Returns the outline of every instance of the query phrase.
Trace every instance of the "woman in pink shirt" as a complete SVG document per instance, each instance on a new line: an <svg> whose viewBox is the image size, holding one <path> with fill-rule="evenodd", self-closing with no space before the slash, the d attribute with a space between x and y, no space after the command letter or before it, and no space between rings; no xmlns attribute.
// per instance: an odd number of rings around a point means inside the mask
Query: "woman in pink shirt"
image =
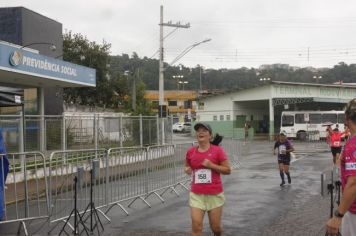
<svg viewBox="0 0 356 236"><path fill-rule="evenodd" d="M349 128L351 135L350 139L348 140L343 149L340 160L341 180L342 186L342 190L343 194L339 205L332 218L327 222L326 227L328 235L338 235L339 229L342 236L356 236L356 99L352 99L347 105L345 111L345 125Z"/></svg>
<svg viewBox="0 0 356 236"><path fill-rule="evenodd" d="M222 137L218 135L215 136L214 141L211 142L212 138L212 130L209 124L202 123L197 123L194 127L196 134L198 145L189 149L186 154L185 173L191 175L192 179L190 197L189 201L191 209L192 231L192 236L202 236L204 215L207 211L211 229L216 236L220 236L222 233L221 219L223 206L225 201L220 174L224 174L227 175L231 173L231 168L224 150L219 146L218 146L222 139Z"/></svg>

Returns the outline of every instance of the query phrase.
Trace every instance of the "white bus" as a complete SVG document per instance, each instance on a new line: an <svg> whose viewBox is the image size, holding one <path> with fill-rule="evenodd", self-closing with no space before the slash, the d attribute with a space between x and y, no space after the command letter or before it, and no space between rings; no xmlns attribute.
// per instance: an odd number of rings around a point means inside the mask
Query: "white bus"
<svg viewBox="0 0 356 236"><path fill-rule="evenodd" d="M281 119L281 126L280 131L286 132L289 138L296 138L301 139L305 138L306 133L313 131L318 134L319 138L326 138L326 124L330 123L333 130L338 123L340 132L344 132L344 120L345 118L344 111L286 111L282 112Z"/></svg>

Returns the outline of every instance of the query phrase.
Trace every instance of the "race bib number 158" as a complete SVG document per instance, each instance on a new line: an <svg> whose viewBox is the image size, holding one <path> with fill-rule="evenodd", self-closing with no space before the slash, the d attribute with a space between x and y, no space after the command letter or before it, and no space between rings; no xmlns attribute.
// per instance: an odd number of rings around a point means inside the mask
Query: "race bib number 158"
<svg viewBox="0 0 356 236"><path fill-rule="evenodd" d="M198 184L203 184L212 183L211 169L200 169L196 171L195 172L195 183Z"/></svg>

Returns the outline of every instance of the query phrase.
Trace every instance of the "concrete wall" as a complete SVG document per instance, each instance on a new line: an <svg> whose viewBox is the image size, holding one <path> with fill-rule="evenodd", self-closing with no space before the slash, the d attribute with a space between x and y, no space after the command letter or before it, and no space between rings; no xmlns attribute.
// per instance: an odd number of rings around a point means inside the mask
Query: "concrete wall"
<svg viewBox="0 0 356 236"><path fill-rule="evenodd" d="M21 12L21 8L0 8L0 40L13 43L19 45L21 45L22 41L22 35Z"/></svg>
<svg viewBox="0 0 356 236"><path fill-rule="evenodd" d="M203 108L202 110L200 106L197 110L197 121L214 121L214 116L216 119L216 121L226 121L228 120L228 116L230 116L230 121L234 120L233 119L233 104L229 96L212 96L212 97L204 99L204 110Z"/></svg>
<svg viewBox="0 0 356 236"><path fill-rule="evenodd" d="M42 44L36 44L29 47L39 50L40 54L52 57L56 57L63 54L62 24L49 18L39 14L35 12L25 8L21 8L22 36L22 40L21 45L25 45L30 44L36 42L41 42L52 43L56 46L56 50L52 51L48 45Z"/></svg>
<svg viewBox="0 0 356 236"><path fill-rule="evenodd" d="M240 136L244 136L239 133L244 133L238 129L244 128L245 121L248 121L253 129L257 131L261 131L261 122L269 116L269 107L268 100L271 95L271 88L267 86L260 86L262 87L250 88L252 89L238 91L222 95L209 97L201 101L204 102L204 110L199 109L197 112L197 121L204 121L213 122L213 126L217 126L217 129L223 131L224 135L233 137L237 135ZM226 119L230 117L230 121Z"/></svg>
<svg viewBox="0 0 356 236"><path fill-rule="evenodd" d="M267 100L271 97L272 93L272 88L266 85L267 86L264 86L253 88L248 89L234 92L229 95L231 101L250 101Z"/></svg>

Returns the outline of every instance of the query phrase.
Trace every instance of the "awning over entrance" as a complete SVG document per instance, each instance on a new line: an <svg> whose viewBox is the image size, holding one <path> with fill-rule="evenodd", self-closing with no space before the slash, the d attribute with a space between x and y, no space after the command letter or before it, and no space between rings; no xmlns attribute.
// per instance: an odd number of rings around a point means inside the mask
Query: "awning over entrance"
<svg viewBox="0 0 356 236"><path fill-rule="evenodd" d="M334 98L313 98L313 101L316 102L334 103L342 103L347 104L350 100L350 99Z"/></svg>
<svg viewBox="0 0 356 236"><path fill-rule="evenodd" d="M6 87L0 87L0 107L18 106L22 106L23 104L23 96L24 94L23 89L10 88Z"/></svg>
<svg viewBox="0 0 356 236"><path fill-rule="evenodd" d="M78 65L53 58L41 55L32 51L24 49L20 46L4 42L0 42L0 83L7 86L24 88L29 87L96 87L96 73L95 69L90 68Z"/></svg>
<svg viewBox="0 0 356 236"><path fill-rule="evenodd" d="M292 104L304 103L308 102L312 102L313 100L313 98L273 98L273 106L281 105Z"/></svg>

